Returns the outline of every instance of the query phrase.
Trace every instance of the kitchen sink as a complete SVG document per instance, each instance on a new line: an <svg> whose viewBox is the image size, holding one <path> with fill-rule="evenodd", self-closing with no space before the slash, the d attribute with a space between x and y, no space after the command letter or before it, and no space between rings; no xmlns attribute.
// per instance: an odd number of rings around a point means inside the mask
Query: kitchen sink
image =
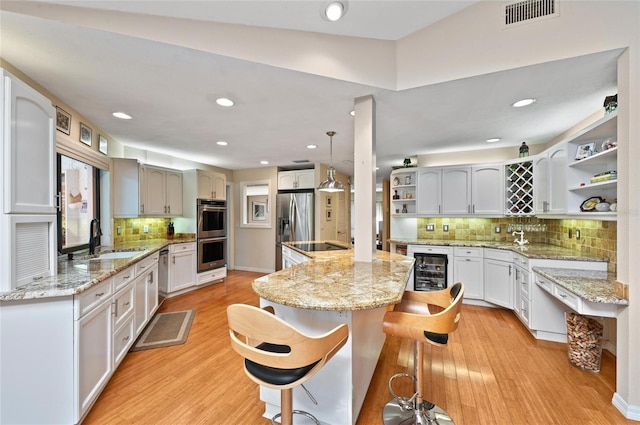
<svg viewBox="0 0 640 425"><path fill-rule="evenodd" d="M144 252L144 249L139 251L121 251L104 253L94 258L90 258L90 260L101 260L118 259L129 258L135 256Z"/></svg>

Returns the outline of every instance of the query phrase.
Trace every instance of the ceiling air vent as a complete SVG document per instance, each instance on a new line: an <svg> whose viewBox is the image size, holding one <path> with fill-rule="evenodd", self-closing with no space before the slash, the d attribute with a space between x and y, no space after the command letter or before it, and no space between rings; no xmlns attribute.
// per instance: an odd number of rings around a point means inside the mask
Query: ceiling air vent
<svg viewBox="0 0 640 425"><path fill-rule="evenodd" d="M558 0L525 0L523 1L506 3L504 6L505 26L509 26L515 24L529 22L554 17L559 15L558 4Z"/></svg>
<svg viewBox="0 0 640 425"><path fill-rule="evenodd" d="M291 162L296 163L309 163L309 160L303 159L305 160L294 160Z"/></svg>

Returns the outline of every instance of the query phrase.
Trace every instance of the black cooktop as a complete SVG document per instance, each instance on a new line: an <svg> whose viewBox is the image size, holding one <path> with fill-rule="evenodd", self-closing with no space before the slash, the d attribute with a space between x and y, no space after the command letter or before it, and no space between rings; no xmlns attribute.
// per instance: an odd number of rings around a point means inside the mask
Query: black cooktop
<svg viewBox="0 0 640 425"><path fill-rule="evenodd" d="M315 242L311 243L296 243L294 246L299 249L307 252L318 251L342 250L348 249L347 247L325 242Z"/></svg>

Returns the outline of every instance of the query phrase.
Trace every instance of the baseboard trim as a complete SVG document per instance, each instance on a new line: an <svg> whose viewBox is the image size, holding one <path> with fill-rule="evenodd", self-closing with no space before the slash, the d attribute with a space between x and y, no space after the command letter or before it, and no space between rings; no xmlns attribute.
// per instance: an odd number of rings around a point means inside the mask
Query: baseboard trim
<svg viewBox="0 0 640 425"><path fill-rule="evenodd" d="M238 266L236 265L234 269L235 270L264 273L267 274L275 272L275 270L271 269L266 269L254 268L250 267Z"/></svg>
<svg viewBox="0 0 640 425"><path fill-rule="evenodd" d="M613 396L612 400L612 404L628 419L637 421L640 420L640 406L634 405L630 405L616 392Z"/></svg>

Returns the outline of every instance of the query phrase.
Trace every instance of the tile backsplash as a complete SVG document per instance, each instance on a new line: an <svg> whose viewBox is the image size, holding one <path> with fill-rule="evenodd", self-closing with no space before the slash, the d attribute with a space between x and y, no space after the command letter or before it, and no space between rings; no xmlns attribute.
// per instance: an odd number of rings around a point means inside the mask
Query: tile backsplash
<svg viewBox="0 0 640 425"><path fill-rule="evenodd" d="M582 253L609 258L609 271L614 272L616 267L617 221L607 221L563 219L516 218L439 218L417 218L417 238L422 239L480 241L488 241L512 243L514 239L511 232L522 228L525 232L525 238L531 243L543 243L578 250ZM427 231L427 225L433 225L433 231ZM580 240L576 239L578 229L580 234ZM444 231L444 226L448 226L448 231ZM571 238L569 238L569 229L571 229ZM499 234L495 231L499 227Z"/></svg>
<svg viewBox="0 0 640 425"><path fill-rule="evenodd" d="M121 219L117 218L112 221L114 221L113 232L114 243L131 242L143 240L158 239L167 239L167 230L169 222L174 220L171 218L133 218ZM195 237L193 234L179 234L175 233L174 238ZM144 225L148 226L148 232L144 232Z"/></svg>

